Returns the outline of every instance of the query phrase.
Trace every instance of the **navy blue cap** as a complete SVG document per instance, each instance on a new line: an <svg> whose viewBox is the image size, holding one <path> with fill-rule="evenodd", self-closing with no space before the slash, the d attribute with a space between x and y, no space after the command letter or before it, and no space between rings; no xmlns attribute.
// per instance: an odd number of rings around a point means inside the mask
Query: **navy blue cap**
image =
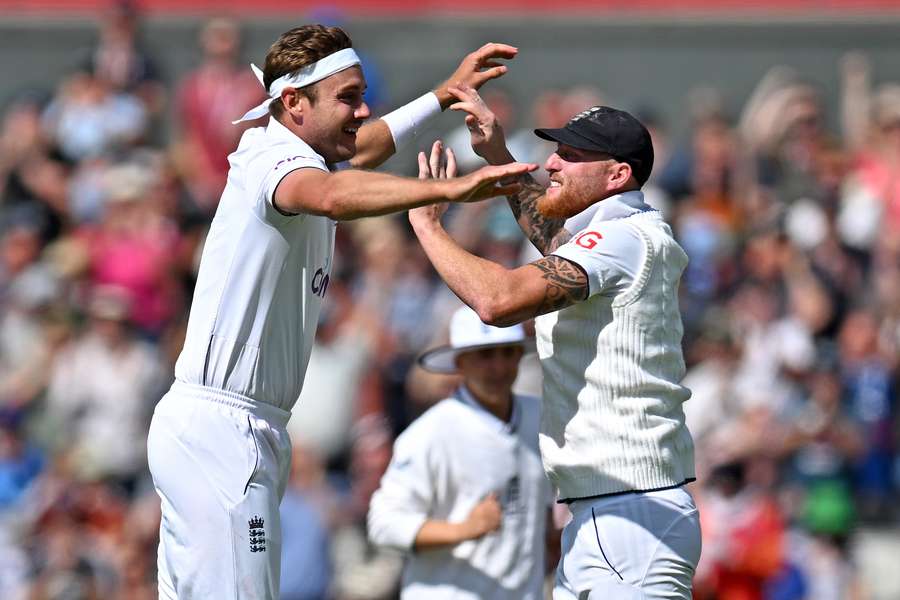
<svg viewBox="0 0 900 600"><path fill-rule="evenodd" d="M540 138L581 149L606 153L619 161L630 165L635 178L642 186L650 176L653 166L654 154L650 135L645 126L628 112L605 106L595 106L578 114L568 121L564 127L535 129L535 134Z"/></svg>

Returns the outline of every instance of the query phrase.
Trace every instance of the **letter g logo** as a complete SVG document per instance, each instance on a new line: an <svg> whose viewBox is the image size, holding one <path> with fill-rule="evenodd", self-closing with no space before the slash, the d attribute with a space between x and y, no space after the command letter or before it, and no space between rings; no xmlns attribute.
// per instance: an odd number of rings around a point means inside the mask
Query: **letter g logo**
<svg viewBox="0 0 900 600"><path fill-rule="evenodd" d="M602 235L598 232L594 231L588 231L578 236L575 241L575 244L587 249L593 249L597 244L600 239L602 239Z"/></svg>

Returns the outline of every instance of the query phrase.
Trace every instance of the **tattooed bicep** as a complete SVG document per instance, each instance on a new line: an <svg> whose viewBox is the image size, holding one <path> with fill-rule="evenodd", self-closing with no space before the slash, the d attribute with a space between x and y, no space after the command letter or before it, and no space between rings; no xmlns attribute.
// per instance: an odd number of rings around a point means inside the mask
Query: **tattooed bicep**
<svg viewBox="0 0 900 600"><path fill-rule="evenodd" d="M588 279L584 271L574 263L559 256L550 255L529 264L541 272L541 277L543 281L543 297L536 307L535 316L559 310L572 305L587 298L589 289Z"/></svg>

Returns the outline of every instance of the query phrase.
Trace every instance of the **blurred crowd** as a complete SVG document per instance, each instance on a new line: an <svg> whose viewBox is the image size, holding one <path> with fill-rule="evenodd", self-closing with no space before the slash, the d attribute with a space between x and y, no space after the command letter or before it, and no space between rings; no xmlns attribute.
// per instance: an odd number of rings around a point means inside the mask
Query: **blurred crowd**
<svg viewBox="0 0 900 600"><path fill-rule="evenodd" d="M874 85L864 56L849 54L838 68L842 87L840 106L825 107L821 91L785 66L771 69L741 108L726 107L715 89L699 89L687 101L687 136L673 135L649 107L628 107L651 128L658 157L646 198L666 214L691 261L680 287L691 399L684 407L697 446L698 480L692 487L703 517L703 554L694 592L700 600L866 599L896 584L896 567L874 581L862 569L873 538L896 552L900 477L896 388L900 319L900 84ZM242 59L238 24L221 18L204 24L198 38L199 66L179 82L166 81L140 43L137 15L124 6L106 17L80 67L50 89L20 91L0 112L0 598L15 600L153 599L159 507L146 466L146 432L154 405L171 382L204 236L225 181L229 154L243 131L230 122L262 98L262 90ZM414 366L416 355L438 338L454 304L399 216L342 224L337 231L335 265L304 389L289 426L294 445L291 483L282 506L284 535L282 599L386 600L395 597L402 558L368 545L363 527L369 499L390 459L392 442L410 421L454 387L454 378L427 375ZM486 87L485 98L500 118L516 158L541 163L553 149L529 133L534 126L554 127L590 105L616 101L611 89L548 90L526 107L499 84ZM502 199L454 210L450 227L470 250L511 266L533 257ZM463 170L476 164L463 126L443 138L458 151ZM533 358L525 361L519 385L525 391L540 391L540 373Z"/></svg>

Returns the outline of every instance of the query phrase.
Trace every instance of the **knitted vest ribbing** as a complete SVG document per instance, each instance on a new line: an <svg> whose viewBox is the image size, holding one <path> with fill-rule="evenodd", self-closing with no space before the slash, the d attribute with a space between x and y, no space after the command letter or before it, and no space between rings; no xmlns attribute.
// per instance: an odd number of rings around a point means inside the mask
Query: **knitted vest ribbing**
<svg viewBox="0 0 900 600"><path fill-rule="evenodd" d="M635 229L644 241L646 257L640 274L628 289L614 297L597 295L561 311L537 318L537 344L544 375L544 396L541 432L541 450L545 468L564 500L632 490L647 490L676 485L694 477L693 443L684 422L683 403L691 393L679 383L685 372L681 344L683 330L677 299L679 280L688 258L672 237L670 230L655 211L628 216L622 223Z"/></svg>

